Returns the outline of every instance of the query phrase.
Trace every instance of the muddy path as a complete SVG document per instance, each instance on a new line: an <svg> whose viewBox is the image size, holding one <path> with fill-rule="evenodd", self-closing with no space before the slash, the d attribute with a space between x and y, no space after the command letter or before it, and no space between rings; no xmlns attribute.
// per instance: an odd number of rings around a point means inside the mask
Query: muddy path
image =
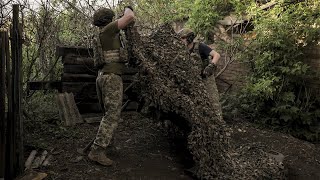
<svg viewBox="0 0 320 180"><path fill-rule="evenodd" d="M83 124L72 127L63 127L49 122L35 123L31 127L26 127L25 155L26 159L30 152L35 149L40 152L45 149L54 156L49 167L34 169L33 171L46 173L48 175L46 179L193 179L183 171L191 165L185 160L185 152L180 148L172 144L173 140L169 135L164 125L151 119L147 118L136 112L125 112L121 115L123 120L120 124L115 134L113 142L107 150L107 154L116 162L112 167L104 167L92 162L85 156L81 156L76 150L85 146L94 137L99 125L98 123L90 124ZM235 147L253 145L258 145L260 149L267 151L273 150L281 153L285 155L284 165L288 170L288 179L309 180L320 179L320 156L318 152L320 151L320 146L297 139L288 135L273 131L260 129L249 123L245 122L228 123L228 126L232 127L231 145Z"/></svg>
<svg viewBox="0 0 320 180"><path fill-rule="evenodd" d="M100 123L87 124L83 124L72 127L60 127L56 125L45 126L47 130L35 131L31 132L27 135L26 154L26 158L32 149L36 149L40 151L45 149L55 155L50 166L46 168L35 169L35 171L48 173L47 179L140 179L191 179L184 174L184 170L183 159L178 157L179 152L175 152L171 147L166 131L163 129L161 124L154 122L150 119L146 118L139 114L134 112L124 112L122 115L122 121L114 135L112 143L107 149L107 155L116 163L111 167L104 167L90 161L88 158L77 153L77 148L82 148L94 138Z"/></svg>

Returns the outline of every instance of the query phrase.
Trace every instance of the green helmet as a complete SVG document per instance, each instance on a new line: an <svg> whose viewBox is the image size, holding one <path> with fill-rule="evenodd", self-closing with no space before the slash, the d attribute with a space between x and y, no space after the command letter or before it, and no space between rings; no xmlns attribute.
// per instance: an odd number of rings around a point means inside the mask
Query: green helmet
<svg viewBox="0 0 320 180"><path fill-rule="evenodd" d="M182 38L186 38L188 43L194 42L193 41L195 37L195 33L190 29L188 28L185 28L181 29L178 33L179 37Z"/></svg>
<svg viewBox="0 0 320 180"><path fill-rule="evenodd" d="M188 28L185 28L181 29L178 33L178 35L182 38L184 38L190 36L192 33L194 36L194 32L190 29Z"/></svg>
<svg viewBox="0 0 320 180"><path fill-rule="evenodd" d="M97 10L93 15L93 25L98 26L104 26L111 22L113 18L115 15L115 14L111 9L105 8L101 8Z"/></svg>

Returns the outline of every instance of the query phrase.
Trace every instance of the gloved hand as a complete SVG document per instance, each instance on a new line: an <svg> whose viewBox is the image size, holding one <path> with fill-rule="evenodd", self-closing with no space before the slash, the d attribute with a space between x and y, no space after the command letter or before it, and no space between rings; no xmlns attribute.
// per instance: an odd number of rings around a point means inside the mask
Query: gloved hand
<svg viewBox="0 0 320 180"><path fill-rule="evenodd" d="M203 75L204 77L208 77L214 74L215 68L216 70L216 65L212 63L208 64L210 65L207 65L203 71Z"/></svg>

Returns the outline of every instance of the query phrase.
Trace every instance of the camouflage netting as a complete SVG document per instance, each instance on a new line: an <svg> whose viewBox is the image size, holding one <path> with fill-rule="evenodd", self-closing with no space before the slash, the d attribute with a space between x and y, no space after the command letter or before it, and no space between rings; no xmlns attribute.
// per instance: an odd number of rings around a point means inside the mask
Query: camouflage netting
<svg viewBox="0 0 320 180"><path fill-rule="evenodd" d="M180 116L191 125L191 131L188 137L188 146L198 167L196 175L202 179L257 179L262 178L282 179L283 177L281 166L261 151L244 147L238 148L238 150L232 150L229 143L229 139L231 134L224 121L216 115L202 79L200 76L201 64L201 60L196 56L190 56L186 48L181 42L173 30L169 25L164 25L148 37L141 37L135 28L131 28L127 35L129 42L135 42L130 46L132 49L132 56L139 61L141 91L149 100L164 112L174 112ZM251 154L255 158L248 158Z"/></svg>

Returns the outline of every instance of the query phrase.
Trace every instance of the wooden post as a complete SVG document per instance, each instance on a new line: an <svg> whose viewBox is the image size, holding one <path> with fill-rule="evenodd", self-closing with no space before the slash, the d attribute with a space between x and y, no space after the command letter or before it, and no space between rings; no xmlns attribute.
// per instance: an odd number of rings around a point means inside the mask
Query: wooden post
<svg viewBox="0 0 320 180"><path fill-rule="evenodd" d="M7 140L6 163L7 167L6 172L6 179L12 179L18 175L23 172L23 141L22 120L21 116L22 112L21 110L22 82L22 75L21 71L22 61L22 47L21 34L19 26L19 5L14 3L13 8L13 25L11 33L11 39L12 73L12 97L9 97L8 101L12 111L8 113L8 136Z"/></svg>
<svg viewBox="0 0 320 180"><path fill-rule="evenodd" d="M7 142L8 136L8 124L11 119L12 121L12 106L9 104L13 102L8 101L11 99L12 95L11 95L12 93L11 88L12 90L11 79L11 75L12 69L11 71L10 57L9 40L9 36L7 31L5 34L5 40L6 58L6 73L7 89L6 87L7 94L7 98L8 102L7 107L8 108L7 113L6 127L7 127L6 130L6 144L8 144ZM9 150L8 149L7 147L5 151ZM5 169L6 171L6 167L7 167L6 165ZM6 163L6 158L5 161ZM5 175L6 177L6 172ZM9 145L5 145L7 146ZM5 157L7 157L6 155ZM6 154L7 156L7 153Z"/></svg>
<svg viewBox="0 0 320 180"><path fill-rule="evenodd" d="M4 176L5 158L5 126L6 122L5 115L5 109L6 105L5 100L5 68L6 54L5 43L6 45L5 39L6 41L5 34L6 32L0 30L0 51L1 55L0 64L0 179L5 177Z"/></svg>

